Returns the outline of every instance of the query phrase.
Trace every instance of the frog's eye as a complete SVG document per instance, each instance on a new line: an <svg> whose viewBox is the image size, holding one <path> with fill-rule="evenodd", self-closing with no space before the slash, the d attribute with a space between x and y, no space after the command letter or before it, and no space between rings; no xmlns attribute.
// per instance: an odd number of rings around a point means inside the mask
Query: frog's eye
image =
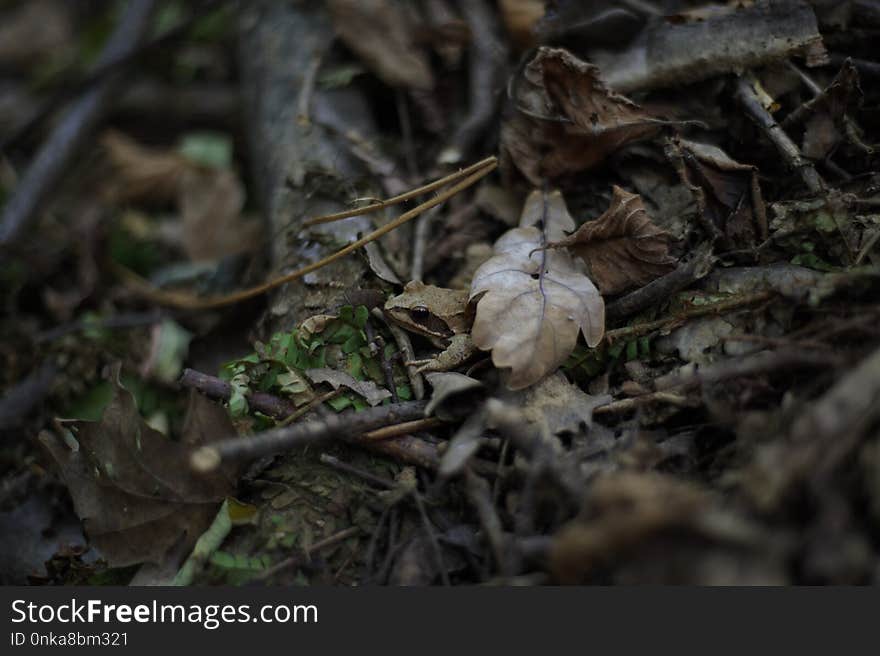
<svg viewBox="0 0 880 656"><path fill-rule="evenodd" d="M426 307L422 306L416 306L411 309L411 315L414 320L419 321L423 321L427 320L430 316L430 312Z"/></svg>

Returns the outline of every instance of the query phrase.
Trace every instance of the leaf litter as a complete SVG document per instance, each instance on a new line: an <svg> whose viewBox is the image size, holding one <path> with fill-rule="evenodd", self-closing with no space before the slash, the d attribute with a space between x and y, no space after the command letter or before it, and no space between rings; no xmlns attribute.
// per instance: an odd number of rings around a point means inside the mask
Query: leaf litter
<svg viewBox="0 0 880 656"><path fill-rule="evenodd" d="M25 518L37 559L5 561L4 579L43 583L100 582L407 584L539 583L803 584L877 583L880 517L877 435L878 222L876 28L867 3L752 2L721 5L551 2L382 2L281 3L262 14L244 6L192 44L183 36L171 72L147 57L137 63L167 86L167 97L148 100L134 75L89 149L66 164L67 176L4 266L3 427L0 511L6 524ZM53 50L74 55L83 71L93 54L71 37L89 18L41 1L39 11L63 30L16 49L14 29L0 56L9 77L12 131L0 167L0 198L16 199L39 139L54 128L32 110L76 72L53 63ZM453 351L470 338L478 353L422 378L415 363ZM372 214L345 224L306 222L349 207L351 198L370 199ZM306 267L308 273L274 285L269 304L245 290ZM419 292L402 324L388 311L398 294ZM4 8L4 24L26 30L33 16ZM230 296L234 301L207 306L177 301ZM450 161L478 162L456 173Z"/></svg>

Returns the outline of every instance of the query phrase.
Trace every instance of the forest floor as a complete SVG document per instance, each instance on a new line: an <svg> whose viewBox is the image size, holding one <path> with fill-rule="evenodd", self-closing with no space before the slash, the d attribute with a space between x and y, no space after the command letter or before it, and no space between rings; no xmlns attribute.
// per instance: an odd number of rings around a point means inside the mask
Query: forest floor
<svg viewBox="0 0 880 656"><path fill-rule="evenodd" d="M687 1L393 0L298 2L32 0L0 3L0 335L0 584L308 584L880 584L880 121L880 1L762 0L707 4Z"/></svg>

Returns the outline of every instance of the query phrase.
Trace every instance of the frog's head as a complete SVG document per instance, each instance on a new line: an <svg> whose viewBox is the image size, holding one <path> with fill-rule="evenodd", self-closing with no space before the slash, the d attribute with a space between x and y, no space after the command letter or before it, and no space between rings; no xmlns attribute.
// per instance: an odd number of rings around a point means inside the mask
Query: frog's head
<svg viewBox="0 0 880 656"><path fill-rule="evenodd" d="M389 299L385 304L384 313L391 320L405 329L424 336L442 339L451 337L454 333L459 332L457 322L465 309L466 297L461 291L445 289L423 283L419 281L412 281L405 286L402 293Z"/></svg>

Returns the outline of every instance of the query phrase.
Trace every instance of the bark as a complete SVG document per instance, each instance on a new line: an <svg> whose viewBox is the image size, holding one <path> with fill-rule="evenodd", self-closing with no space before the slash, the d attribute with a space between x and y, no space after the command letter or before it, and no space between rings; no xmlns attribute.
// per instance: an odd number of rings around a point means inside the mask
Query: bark
<svg viewBox="0 0 880 656"><path fill-rule="evenodd" d="M250 139L251 170L262 208L269 224L267 234L272 235L269 254L276 273L312 263L355 239L369 224L361 217L302 230L301 225L306 218L344 209L344 202L352 196L351 180L364 184L368 171L352 153L344 134L354 130L360 137L371 139L375 131L369 106L357 89L351 87L330 91L323 90L314 84L316 61L328 54L334 37L333 26L322 2L291 3L262 0L245 6L239 42L246 126ZM364 260L354 254L284 287L271 297L264 327L265 332L288 329L307 316L344 302L344 292L357 288L367 268ZM368 193L368 188L358 187L359 194ZM301 113L307 107L308 119Z"/></svg>

